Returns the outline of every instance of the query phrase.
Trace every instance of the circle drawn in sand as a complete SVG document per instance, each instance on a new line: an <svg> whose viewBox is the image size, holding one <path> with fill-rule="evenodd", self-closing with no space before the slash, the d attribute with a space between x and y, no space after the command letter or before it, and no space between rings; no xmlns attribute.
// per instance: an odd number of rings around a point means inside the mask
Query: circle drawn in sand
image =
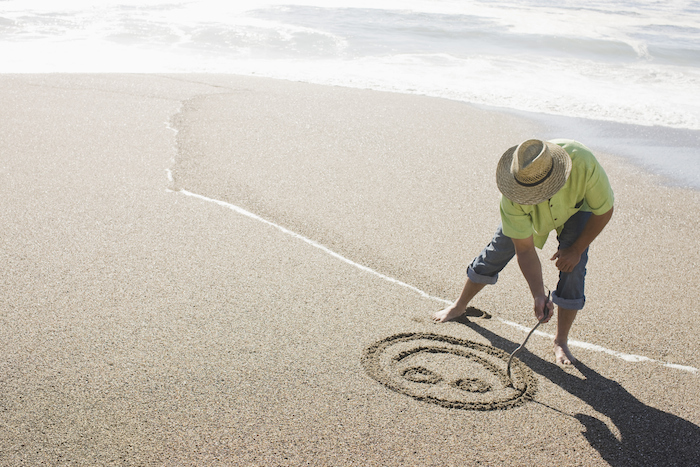
<svg viewBox="0 0 700 467"><path fill-rule="evenodd" d="M373 378L396 392L407 395L415 399L436 404L444 407L471 410L491 410L512 408L532 399L536 390L536 381L530 369L515 358L511 367L512 382L510 386L506 371L509 354L497 348L462 339L428 333L407 333L392 336L379 341L365 349L362 360L366 372Z"/></svg>

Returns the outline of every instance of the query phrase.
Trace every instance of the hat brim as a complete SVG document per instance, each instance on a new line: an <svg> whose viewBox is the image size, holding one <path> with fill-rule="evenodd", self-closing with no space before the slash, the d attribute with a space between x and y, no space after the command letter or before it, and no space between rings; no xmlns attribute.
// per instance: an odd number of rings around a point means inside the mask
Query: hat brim
<svg viewBox="0 0 700 467"><path fill-rule="evenodd" d="M551 175L535 186L523 186L516 181L511 172L511 168L513 156L518 146L511 147L502 155L497 168L497 185L500 192L507 198L515 203L523 205L535 205L549 199L563 187L570 175L572 162L570 157L562 147L553 143L543 141L552 156L553 168Z"/></svg>

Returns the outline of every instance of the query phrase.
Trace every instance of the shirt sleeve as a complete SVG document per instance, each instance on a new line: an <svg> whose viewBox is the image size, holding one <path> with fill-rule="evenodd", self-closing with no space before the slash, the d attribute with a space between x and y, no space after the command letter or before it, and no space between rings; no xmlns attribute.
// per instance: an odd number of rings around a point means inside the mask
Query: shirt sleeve
<svg viewBox="0 0 700 467"><path fill-rule="evenodd" d="M519 239L526 239L533 235L533 229L532 220L530 214L524 212L521 206L511 201L504 196L501 196L500 210L503 234L510 238Z"/></svg>
<svg viewBox="0 0 700 467"><path fill-rule="evenodd" d="M601 215L606 213L613 207L614 201L614 195L606 173L601 165L596 160L586 182L586 187L585 200L591 212L596 215Z"/></svg>

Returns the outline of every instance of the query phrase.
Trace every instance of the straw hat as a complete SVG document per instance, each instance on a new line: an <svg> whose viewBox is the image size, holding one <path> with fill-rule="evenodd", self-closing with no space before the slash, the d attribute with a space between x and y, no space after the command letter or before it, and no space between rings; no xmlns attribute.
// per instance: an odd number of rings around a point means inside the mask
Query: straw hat
<svg viewBox="0 0 700 467"><path fill-rule="evenodd" d="M501 193L510 200L518 204L527 205L535 205L549 199L563 187L571 171L571 159L565 150L556 144L539 140L531 139L509 149L502 155L497 168L497 186Z"/></svg>

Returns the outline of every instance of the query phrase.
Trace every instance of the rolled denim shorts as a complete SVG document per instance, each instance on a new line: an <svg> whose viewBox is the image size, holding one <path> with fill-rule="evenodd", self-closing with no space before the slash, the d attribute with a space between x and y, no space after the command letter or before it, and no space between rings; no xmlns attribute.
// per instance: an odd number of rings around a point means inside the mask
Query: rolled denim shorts
<svg viewBox="0 0 700 467"><path fill-rule="evenodd" d="M515 255L515 248L511 239L503 234L500 224L491 241L473 261L467 270L468 277L474 282L484 284L495 284L501 271ZM583 253L579 262L571 273L560 272L556 290L552 294L553 303L565 309L578 310L583 309L585 302L585 296L584 292L588 247ZM581 233L592 213L579 211L566 221L561 232L557 237L560 250L571 246Z"/></svg>

